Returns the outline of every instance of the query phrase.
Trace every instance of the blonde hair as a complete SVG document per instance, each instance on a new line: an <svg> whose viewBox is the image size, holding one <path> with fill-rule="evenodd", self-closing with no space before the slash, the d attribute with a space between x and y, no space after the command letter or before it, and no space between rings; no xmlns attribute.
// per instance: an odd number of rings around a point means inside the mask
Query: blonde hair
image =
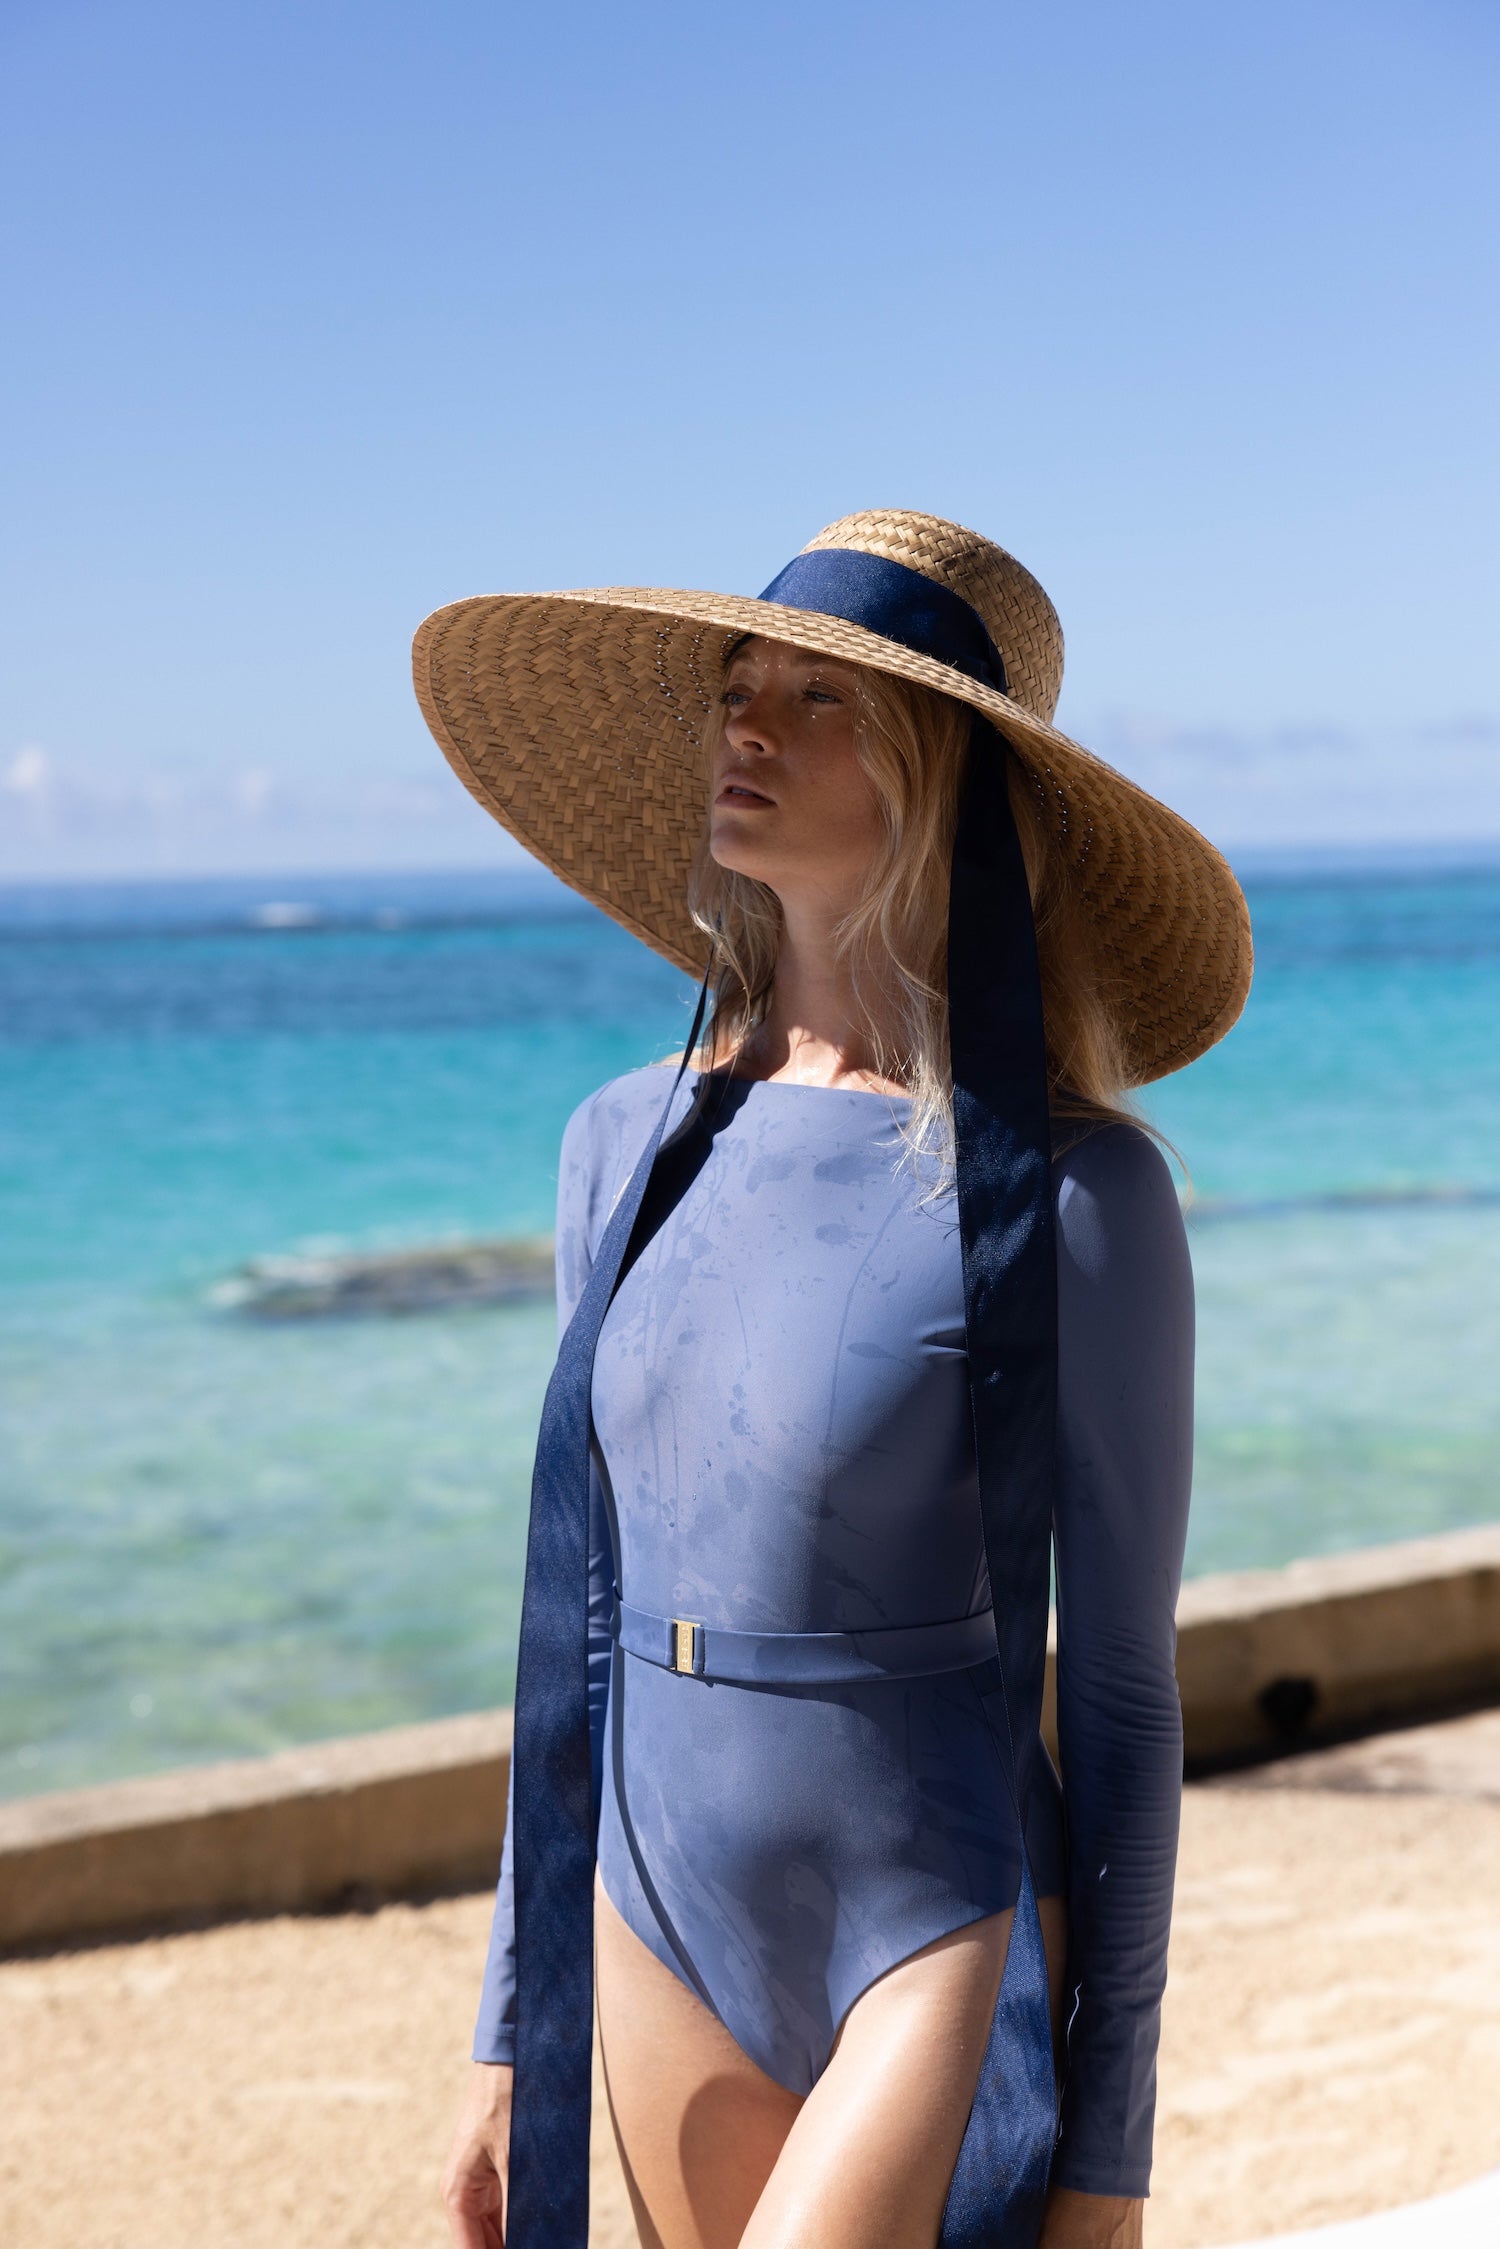
<svg viewBox="0 0 1500 2249"><path fill-rule="evenodd" d="M953 1173L952 1085L948 1043L947 928L951 855L973 716L966 705L878 670L852 665L856 680L853 744L878 800L884 835L861 892L835 932L836 956L847 965L857 1013L880 1074L905 1084L911 1107L902 1135L912 1156L937 1158L939 1189ZM1054 1119L1133 1124L1171 1147L1129 1099L1118 1019L1096 960L1091 928L1038 789L1015 785L1025 770L1009 759L1011 803L1032 900L1046 1031L1049 1107ZM782 929L781 903L767 884L718 864L711 856L706 819L689 872L688 903L695 924L717 944L710 985L714 1009L697 1060L703 1070L733 1060L769 1008ZM716 695L704 725L703 749L710 773L726 719L724 700ZM725 669L743 640L726 649Z"/></svg>

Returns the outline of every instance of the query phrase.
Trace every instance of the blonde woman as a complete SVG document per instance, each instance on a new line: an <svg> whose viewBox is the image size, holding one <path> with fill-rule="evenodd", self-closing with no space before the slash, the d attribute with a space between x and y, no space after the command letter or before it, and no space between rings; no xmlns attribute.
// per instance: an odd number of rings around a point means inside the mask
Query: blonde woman
<svg viewBox="0 0 1500 2249"><path fill-rule="evenodd" d="M1062 637L1042 588L991 541L935 518L881 511L831 526L758 599L628 590L459 602L417 636L417 690L440 745L478 798L562 876L704 982L685 1055L606 1084L573 1114L563 1139L558 1211L559 1354L539 1438L523 1614L511 1804L469 2092L443 2183L452 2238L466 2249L585 2249L593 1980L613 2123L642 2243L665 2249L1129 2249L1142 2238L1181 1780L1173 1621L1191 1480L1193 1290L1172 1177L1126 1091L1189 1060L1231 1027L1249 987L1249 919L1230 871L1197 831L1053 729ZM1040 1735L1050 1565L1056 1555L1060 1780Z"/></svg>

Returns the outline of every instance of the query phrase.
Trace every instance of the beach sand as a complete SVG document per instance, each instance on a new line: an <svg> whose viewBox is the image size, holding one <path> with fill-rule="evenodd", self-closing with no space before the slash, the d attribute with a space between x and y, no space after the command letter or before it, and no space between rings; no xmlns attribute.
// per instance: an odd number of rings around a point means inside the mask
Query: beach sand
<svg viewBox="0 0 1500 2249"><path fill-rule="evenodd" d="M1405 2203L1459 2185L1500 2163L1500 1712L1490 1713L1188 1789L1161 2060L1155 2187L1146 2222L1149 2249L1193 2249ZM0 1963L0 2242L22 2249L438 2249L448 2239L435 2188L463 2078L491 1906L486 1895L352 1913L250 1922ZM596 2116L594 2249L627 2249L634 2240L602 2107Z"/></svg>

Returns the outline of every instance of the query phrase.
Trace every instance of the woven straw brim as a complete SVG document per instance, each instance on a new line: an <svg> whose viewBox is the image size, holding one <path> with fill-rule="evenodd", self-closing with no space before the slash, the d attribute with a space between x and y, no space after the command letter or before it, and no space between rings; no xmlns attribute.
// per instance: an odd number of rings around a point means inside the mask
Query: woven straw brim
<svg viewBox="0 0 1500 2249"><path fill-rule="evenodd" d="M1195 827L1015 700L867 630L838 619L742 597L663 589L604 588L468 598L438 610L418 628L413 653L415 692L433 734L459 777L483 807L554 873L679 967L701 976L709 949L685 905L689 867L707 815L708 782L701 742L729 643L748 632L881 670L959 699L990 717L1026 767L1095 934L1097 971L1124 1029L1131 1083L1143 1084L1184 1066L1223 1036L1239 1015L1250 986L1252 951L1248 908L1228 864Z"/></svg>

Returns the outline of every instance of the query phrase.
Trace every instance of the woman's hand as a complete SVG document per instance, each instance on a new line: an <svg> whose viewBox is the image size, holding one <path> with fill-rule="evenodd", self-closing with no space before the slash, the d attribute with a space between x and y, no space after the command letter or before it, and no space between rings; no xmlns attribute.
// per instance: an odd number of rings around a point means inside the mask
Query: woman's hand
<svg viewBox="0 0 1500 2249"><path fill-rule="evenodd" d="M1144 2202L1140 2199L1090 2194L1056 2186L1050 2191L1038 2249L1142 2249Z"/></svg>
<svg viewBox="0 0 1500 2249"><path fill-rule="evenodd" d="M509 2065L474 2063L440 2187L453 2243L460 2249L504 2249L504 2226L513 2081L513 2070Z"/></svg>

